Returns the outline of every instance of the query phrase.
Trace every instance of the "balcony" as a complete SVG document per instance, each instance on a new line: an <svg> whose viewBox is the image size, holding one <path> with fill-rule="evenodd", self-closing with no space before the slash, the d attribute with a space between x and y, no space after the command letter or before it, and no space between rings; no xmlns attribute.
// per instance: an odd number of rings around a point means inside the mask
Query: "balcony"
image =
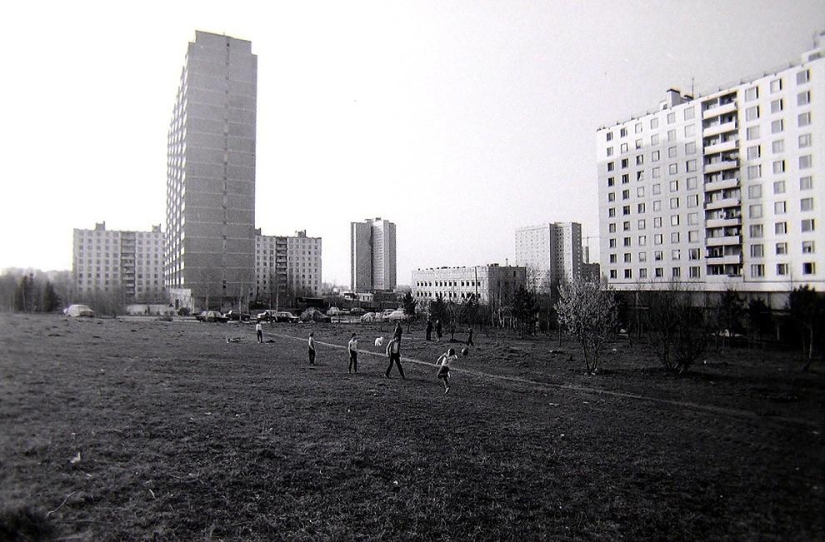
<svg viewBox="0 0 825 542"><path fill-rule="evenodd" d="M705 203L705 209L708 210L720 209L730 207L738 207L742 204L740 198L736 197L729 198L723 198L708 202Z"/></svg>
<svg viewBox="0 0 825 542"><path fill-rule="evenodd" d="M741 253L734 255L728 255L713 257L707 256L706 261L707 265L741 265L742 261Z"/></svg>
<svg viewBox="0 0 825 542"><path fill-rule="evenodd" d="M708 109L703 112L703 120L713 118L727 113L731 113L737 111L738 106L735 100L725 104L716 106Z"/></svg>
<svg viewBox="0 0 825 542"><path fill-rule="evenodd" d="M723 160L704 165L704 173L709 174L731 169L739 168L739 162L737 158L733 160Z"/></svg>
<svg viewBox="0 0 825 542"><path fill-rule="evenodd" d="M704 147L704 154L709 155L738 149L739 145L738 139L731 139L724 142L718 143Z"/></svg>
<svg viewBox="0 0 825 542"><path fill-rule="evenodd" d="M705 184L705 192L712 192L720 190L736 188L740 186L740 179L735 177L733 178L716 181L709 182Z"/></svg>
<svg viewBox="0 0 825 542"><path fill-rule="evenodd" d="M706 246L711 247L722 246L737 245L741 245L741 236L735 236L713 237L706 237Z"/></svg>
<svg viewBox="0 0 825 542"><path fill-rule="evenodd" d="M734 227L741 226L742 222L741 217L737 217L723 218L707 219L705 225L706 229L719 228L730 227Z"/></svg>
<svg viewBox="0 0 825 542"><path fill-rule="evenodd" d="M703 136L708 137L725 133L732 132L738 130L736 120L727 122L710 126L703 129Z"/></svg>

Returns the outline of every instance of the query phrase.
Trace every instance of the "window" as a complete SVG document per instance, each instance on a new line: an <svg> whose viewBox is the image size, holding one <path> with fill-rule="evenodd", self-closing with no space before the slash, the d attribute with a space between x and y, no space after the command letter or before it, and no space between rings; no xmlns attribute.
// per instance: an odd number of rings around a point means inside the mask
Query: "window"
<svg viewBox="0 0 825 542"><path fill-rule="evenodd" d="M674 175L678 174L678 164L674 163L673 164L669 164L668 168L668 172L670 175Z"/></svg>
<svg viewBox="0 0 825 542"><path fill-rule="evenodd" d="M672 124L674 123L676 119L675 114L674 112L671 112L667 114L667 122L668 124Z"/></svg>
<svg viewBox="0 0 825 542"><path fill-rule="evenodd" d="M751 276L755 278L764 277L765 272L765 268L764 264L753 264L749 267L751 267Z"/></svg>
<svg viewBox="0 0 825 542"><path fill-rule="evenodd" d="M651 145L658 145L660 140L659 136L658 134L654 134L652 135L651 136Z"/></svg>
<svg viewBox="0 0 825 542"><path fill-rule="evenodd" d="M637 166L640 166L644 164L644 156L642 155L637 155L635 158L635 162Z"/></svg>
<svg viewBox="0 0 825 542"><path fill-rule="evenodd" d="M750 256L756 258L760 258L764 257L764 245L760 244L755 244L750 246Z"/></svg>
<svg viewBox="0 0 825 542"><path fill-rule="evenodd" d="M658 167L654 167L652 170L652 178L659 178L660 176L660 168Z"/></svg>
<svg viewBox="0 0 825 542"><path fill-rule="evenodd" d="M771 133L776 134L776 133L780 133L784 131L784 123L783 119L779 119L774 121L771 123Z"/></svg>
<svg viewBox="0 0 825 542"><path fill-rule="evenodd" d="M627 174L622 174L622 184L628 184L629 182L629 175Z"/></svg>
<svg viewBox="0 0 825 542"><path fill-rule="evenodd" d="M629 205L625 205L622 209L622 214L626 216L626 215L630 215L631 211L631 209Z"/></svg>
<svg viewBox="0 0 825 542"><path fill-rule="evenodd" d="M697 194L692 194L694 195L689 195L687 198L687 207L689 208L693 208L698 206L699 204L699 195Z"/></svg>
<svg viewBox="0 0 825 542"><path fill-rule="evenodd" d="M800 210L804 212L810 211L814 211L814 202L813 198L802 198L800 201Z"/></svg>
<svg viewBox="0 0 825 542"><path fill-rule="evenodd" d="M678 267L673 267L672 270L672 278L679 278L680 276L680 268Z"/></svg>
<svg viewBox="0 0 825 542"><path fill-rule="evenodd" d="M663 259L663 252L660 250L656 250L658 251L654 251L654 261L662 261Z"/></svg>
<svg viewBox="0 0 825 542"><path fill-rule="evenodd" d="M775 234L779 235L783 235L787 233L787 223L785 222L779 222L775 223Z"/></svg>
<svg viewBox="0 0 825 542"><path fill-rule="evenodd" d="M752 160L757 159L761 157L761 145L754 145L756 146L751 146L747 148L747 159Z"/></svg>
<svg viewBox="0 0 825 542"><path fill-rule="evenodd" d="M676 140L676 130L669 130L667 133L667 139L670 143L671 142Z"/></svg>
<svg viewBox="0 0 825 542"><path fill-rule="evenodd" d="M663 235L661 234L654 234L654 245L659 245L663 244Z"/></svg>
<svg viewBox="0 0 825 542"><path fill-rule="evenodd" d="M759 106L753 106L745 109L745 117L746 121L751 121L755 120L759 118Z"/></svg>
<svg viewBox="0 0 825 542"><path fill-rule="evenodd" d="M638 236L638 245L641 246L646 246L646 236L642 235L643 236ZM640 261L644 261L643 260L640 256Z"/></svg>
<svg viewBox="0 0 825 542"><path fill-rule="evenodd" d="M685 144L685 154L690 155L695 154L696 152L696 143L694 142L690 142Z"/></svg>
<svg viewBox="0 0 825 542"><path fill-rule="evenodd" d="M646 252L639 252L638 255L638 261L641 263L646 262Z"/></svg>
<svg viewBox="0 0 825 542"><path fill-rule="evenodd" d="M686 168L686 172L695 172L696 170L696 160L689 160L685 162Z"/></svg>
<svg viewBox="0 0 825 542"><path fill-rule="evenodd" d="M684 133L686 137L693 137L695 134L695 125L693 124L689 124L691 125L686 125L684 128Z"/></svg>
<svg viewBox="0 0 825 542"><path fill-rule="evenodd" d="M655 195L659 195L661 191L661 185L657 183L657 184L652 185L652 194Z"/></svg>
<svg viewBox="0 0 825 542"><path fill-rule="evenodd" d="M692 230L688 232L688 239L690 243L697 243L699 240L699 234L698 230Z"/></svg>
<svg viewBox="0 0 825 542"><path fill-rule="evenodd" d="M656 278L662 278L663 276L663 269L664 268L658 267L654 269L654 274Z"/></svg>
<svg viewBox="0 0 825 542"><path fill-rule="evenodd" d="M783 109L783 100L781 99L777 99L770 102L771 113L777 113L782 111Z"/></svg>
<svg viewBox="0 0 825 542"><path fill-rule="evenodd" d="M626 168L627 168L629 164L629 160L627 158L623 158L621 161L621 168L625 169Z"/></svg>
<svg viewBox="0 0 825 542"><path fill-rule="evenodd" d="M810 240L806 241L802 241L802 252L803 253L807 254L814 253L814 241Z"/></svg>
<svg viewBox="0 0 825 542"><path fill-rule="evenodd" d="M620 151L621 153L625 153L628 152L628 143L622 143L620 147Z"/></svg>
<svg viewBox="0 0 825 542"><path fill-rule="evenodd" d="M801 177L799 182L800 186L800 190L810 190L813 188L812 177L810 176L803 176L805 177Z"/></svg>
<svg viewBox="0 0 825 542"><path fill-rule="evenodd" d="M611 218L615 217L616 215L616 213L615 208L609 208L608 211L608 217Z"/></svg>
<svg viewBox="0 0 825 542"><path fill-rule="evenodd" d="M656 150L651 153L651 161L655 162L660 160L660 151L658 150Z"/></svg>
<svg viewBox="0 0 825 542"><path fill-rule="evenodd" d="M785 242L780 242L775 244L775 254L778 255L784 255L788 253L787 250L787 243Z"/></svg>
<svg viewBox="0 0 825 542"><path fill-rule="evenodd" d="M642 123L640 122L635 124L634 129L635 133L637 134L642 132Z"/></svg>
<svg viewBox="0 0 825 542"><path fill-rule="evenodd" d="M675 261L677 261L681 259L681 253L680 249L672 249L671 254L671 259Z"/></svg>
<svg viewBox="0 0 825 542"><path fill-rule="evenodd" d="M688 191L689 190L693 190L697 189L698 185L697 177L688 177L686 181Z"/></svg>
<svg viewBox="0 0 825 542"><path fill-rule="evenodd" d="M692 248L688 250L688 254L689 258L688 259L693 261L700 260L701 256L701 250L697 248Z"/></svg>
<svg viewBox="0 0 825 542"><path fill-rule="evenodd" d="M749 234L751 238L763 238L763 225L759 224L754 224L749 226Z"/></svg>
<svg viewBox="0 0 825 542"><path fill-rule="evenodd" d="M628 247L631 246L631 238L629 237L624 237L623 240L623 245L624 247Z"/></svg>
<svg viewBox="0 0 825 542"><path fill-rule="evenodd" d="M749 218L754 219L762 217L762 204L753 204L749 206Z"/></svg>
<svg viewBox="0 0 825 542"><path fill-rule="evenodd" d="M746 135L746 140L755 140L760 138L760 126L752 126L747 128Z"/></svg>
<svg viewBox="0 0 825 542"><path fill-rule="evenodd" d="M637 213L640 214L644 213L646 209L645 204L646 203L641 203L637 204Z"/></svg>
<svg viewBox="0 0 825 542"><path fill-rule="evenodd" d="M611 238L610 240L609 238L609 247L612 249L617 247L617 242L615 238Z"/></svg>
<svg viewBox="0 0 825 542"><path fill-rule="evenodd" d="M614 192L610 192L609 194L608 192L608 202L614 202L615 200L615 194Z"/></svg>
<svg viewBox="0 0 825 542"><path fill-rule="evenodd" d="M675 158L677 155L677 150L676 146L672 146L668 148L668 157L671 158Z"/></svg>
<svg viewBox="0 0 825 542"><path fill-rule="evenodd" d="M613 279L617 279L617 270L613 269L611 270L610 271L610 278Z"/></svg>
<svg viewBox="0 0 825 542"><path fill-rule="evenodd" d="M813 262L806 262L802 264L802 274L805 275L811 275L816 273L815 268L815 263Z"/></svg>
<svg viewBox="0 0 825 542"><path fill-rule="evenodd" d="M689 268L689 278L697 279L701 277L700 267L696 266L692 266L690 267Z"/></svg>
<svg viewBox="0 0 825 542"><path fill-rule="evenodd" d="M799 169L808 169L812 167L812 156L810 155L799 156Z"/></svg>
<svg viewBox="0 0 825 542"><path fill-rule="evenodd" d="M654 228L661 228L662 226L662 218L660 217L654 217L654 219L653 224Z"/></svg>
<svg viewBox="0 0 825 542"><path fill-rule="evenodd" d="M699 223L699 217L698 213L693 212L695 213L689 213L688 216L688 224L691 225L698 225Z"/></svg>
<svg viewBox="0 0 825 542"><path fill-rule="evenodd" d="M614 171L614 162L608 162L607 165L607 171Z"/></svg>
<svg viewBox="0 0 825 542"><path fill-rule="evenodd" d="M611 132L607 132L606 135L606 141L608 141L608 142L613 140L613 133Z"/></svg>
<svg viewBox="0 0 825 542"><path fill-rule="evenodd" d="M608 180L608 187L610 187L614 186L615 182L615 178L613 177L609 177Z"/></svg>
<svg viewBox="0 0 825 542"><path fill-rule="evenodd" d="M624 221L623 224L623 231L628 231L631 229L630 225L630 221Z"/></svg>
<svg viewBox="0 0 825 542"><path fill-rule="evenodd" d="M643 140L641 139L636 139L635 142L635 149L638 150L642 148L643 144Z"/></svg>
<svg viewBox="0 0 825 542"><path fill-rule="evenodd" d="M810 91L806 91L799 93L797 96L797 104L798 106L802 106L810 104Z"/></svg>
<svg viewBox="0 0 825 542"><path fill-rule="evenodd" d="M679 203L679 199L678 197L674 197L669 200L670 209L678 209L680 205Z"/></svg>
<svg viewBox="0 0 825 542"><path fill-rule="evenodd" d="M654 129L658 128L659 124L659 122L658 118L654 117L655 118L651 118L650 123L650 128L653 129Z"/></svg>
<svg viewBox="0 0 825 542"><path fill-rule="evenodd" d="M785 193L785 181L775 181L773 184L773 193L776 194L780 194Z"/></svg>
<svg viewBox="0 0 825 542"><path fill-rule="evenodd" d="M778 201L774 203L774 213L777 214L785 214L787 209L786 202L784 201Z"/></svg>
<svg viewBox="0 0 825 542"><path fill-rule="evenodd" d="M796 75L796 81L797 85L801 85L809 82L810 80L810 74L809 70L805 70L798 72Z"/></svg>
<svg viewBox="0 0 825 542"><path fill-rule="evenodd" d="M781 276L788 275L788 264L786 263L780 263L776 265L776 274Z"/></svg>
<svg viewBox="0 0 825 542"><path fill-rule="evenodd" d="M678 226L680 222L680 216L678 215L671 215L671 226Z"/></svg>
<svg viewBox="0 0 825 542"><path fill-rule="evenodd" d="M752 180L761 178L761 165L753 165L748 166L747 170L748 180Z"/></svg>
<svg viewBox="0 0 825 542"><path fill-rule="evenodd" d="M807 126L811 124L811 114L810 112L806 112L798 115L798 126L801 127Z"/></svg>
<svg viewBox="0 0 825 542"><path fill-rule="evenodd" d="M624 263L632 263L632 255L629 253L625 253L623 257L623 259Z"/></svg>
<svg viewBox="0 0 825 542"><path fill-rule="evenodd" d="M626 137L628 132L626 127L624 127L620 129L620 137Z"/></svg>
<svg viewBox="0 0 825 542"><path fill-rule="evenodd" d="M624 272L624 278L627 279L632 279L632 270L630 269L625 269Z"/></svg>
<svg viewBox="0 0 825 542"><path fill-rule="evenodd" d="M810 232L815 230L815 220L813 219L803 219L801 223L801 231L804 232Z"/></svg>
<svg viewBox="0 0 825 542"><path fill-rule="evenodd" d="M646 279L647 277L647 269L643 268L639 269L639 278L642 279Z"/></svg>
<svg viewBox="0 0 825 542"><path fill-rule="evenodd" d="M810 133L806 134L799 135L798 142L798 146L800 149L810 147L812 144L812 138Z"/></svg>
<svg viewBox="0 0 825 542"><path fill-rule="evenodd" d="M693 107L689 107L684 110L684 120L691 120L696 117L695 116L695 108Z"/></svg>
<svg viewBox="0 0 825 542"><path fill-rule="evenodd" d="M778 92L782 90L782 79L775 79L770 82L770 93L774 93Z"/></svg>
<svg viewBox="0 0 825 542"><path fill-rule="evenodd" d="M608 147L606 150L606 154L608 157L613 155L613 147Z"/></svg>
<svg viewBox="0 0 825 542"><path fill-rule="evenodd" d="M745 101L752 101L757 99L759 95L758 92L758 87L754 86L754 87L747 88L744 93Z"/></svg>
<svg viewBox="0 0 825 542"><path fill-rule="evenodd" d="M678 232L672 232L670 237L671 243L679 243L680 241L680 233Z"/></svg>
<svg viewBox="0 0 825 542"><path fill-rule="evenodd" d="M772 152L775 154L784 152L784 140L779 139L781 140L772 141Z"/></svg>
<svg viewBox="0 0 825 542"><path fill-rule="evenodd" d="M637 182L639 181L643 181L644 179L644 170L641 170L636 172L636 176Z"/></svg>
<svg viewBox="0 0 825 542"><path fill-rule="evenodd" d="M748 187L748 199L757 199L761 198L762 194L762 186L759 184L755 184Z"/></svg>
<svg viewBox="0 0 825 542"><path fill-rule="evenodd" d="M608 229L609 233L615 233L617 229L616 227L616 223L610 223Z"/></svg>
<svg viewBox="0 0 825 542"><path fill-rule="evenodd" d="M772 165L773 173L776 174L784 173L785 171L785 161L783 160L777 160L779 161L774 161Z"/></svg>

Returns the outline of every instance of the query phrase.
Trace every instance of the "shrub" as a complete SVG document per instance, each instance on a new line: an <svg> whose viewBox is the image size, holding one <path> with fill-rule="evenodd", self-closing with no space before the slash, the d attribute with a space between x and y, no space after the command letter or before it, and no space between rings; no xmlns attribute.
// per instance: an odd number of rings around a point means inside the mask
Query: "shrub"
<svg viewBox="0 0 825 542"><path fill-rule="evenodd" d="M689 292L683 291L675 282L668 290L648 292L648 318L647 327L649 341L652 345L657 358L666 370L679 374L686 372L705 352L712 333L712 327L709 323L703 308L691 305Z"/></svg>
<svg viewBox="0 0 825 542"><path fill-rule="evenodd" d="M583 352L588 373L595 374L598 368L600 351L608 337L613 334L617 324L617 302L612 289L594 281L577 280L562 285L559 290L560 298L555 306L558 317L559 324L579 342Z"/></svg>

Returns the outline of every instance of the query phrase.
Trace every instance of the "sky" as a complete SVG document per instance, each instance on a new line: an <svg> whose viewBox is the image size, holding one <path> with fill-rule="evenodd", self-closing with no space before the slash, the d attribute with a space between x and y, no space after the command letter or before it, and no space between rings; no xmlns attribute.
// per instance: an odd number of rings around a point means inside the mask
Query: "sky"
<svg viewBox="0 0 825 542"><path fill-rule="evenodd" d="M599 247L595 130L655 109L669 87L702 95L797 60L825 27L825 0L763 1L439 1L257 2L244 1L80 2L8 2L0 10L5 28L0 37L3 62L0 192L5 227L0 228L0 268L71 269L73 228L92 229L100 221L110 230L150 230L155 223L165 226L166 138L187 45L199 29L249 40L258 59L256 222L266 235L292 235L299 230L323 239L323 281L349 285L349 223L379 216L397 224L397 283L409 285L414 268L514 263L515 229L550 222L579 222L595 256Z"/></svg>

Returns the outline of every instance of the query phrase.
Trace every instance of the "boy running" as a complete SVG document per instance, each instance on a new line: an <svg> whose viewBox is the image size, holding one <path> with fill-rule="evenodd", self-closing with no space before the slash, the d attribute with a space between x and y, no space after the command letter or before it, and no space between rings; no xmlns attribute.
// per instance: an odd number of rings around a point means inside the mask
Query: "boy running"
<svg viewBox="0 0 825 542"><path fill-rule="evenodd" d="M449 381L450 375L450 364L457 359L454 348L449 348L447 352L439 357L436 363L439 367L437 378L443 381L445 388L445 394L449 393L450 389Z"/></svg>

